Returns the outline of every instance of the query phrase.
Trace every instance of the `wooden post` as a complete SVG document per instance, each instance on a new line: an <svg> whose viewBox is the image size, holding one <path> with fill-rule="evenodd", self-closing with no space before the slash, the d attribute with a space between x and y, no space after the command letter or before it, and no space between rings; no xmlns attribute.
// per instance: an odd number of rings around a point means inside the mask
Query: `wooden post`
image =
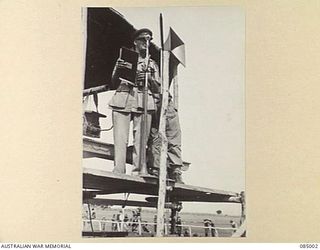
<svg viewBox="0 0 320 250"><path fill-rule="evenodd" d="M139 220L138 223L138 233L140 237L142 234L142 229L141 220Z"/></svg>
<svg viewBox="0 0 320 250"><path fill-rule="evenodd" d="M91 208L88 200L87 206L88 204L89 216L89 221L91 228L92 232L94 232L92 221L91 212Z"/></svg>
<svg viewBox="0 0 320 250"><path fill-rule="evenodd" d="M242 225L246 218L246 206L245 193L243 190L240 194L241 208L241 214L240 225Z"/></svg>
<svg viewBox="0 0 320 250"><path fill-rule="evenodd" d="M164 235L168 235L168 226L166 222L164 225Z"/></svg>
<svg viewBox="0 0 320 250"><path fill-rule="evenodd" d="M87 7L83 7L82 10L82 15L83 29L82 33L83 31L83 74L82 78L83 82L83 88L84 90L85 82L85 77L86 63L87 45L87 15L88 17Z"/></svg>
<svg viewBox="0 0 320 250"><path fill-rule="evenodd" d="M192 237L192 229L190 225L189 228L189 237Z"/></svg>
<svg viewBox="0 0 320 250"><path fill-rule="evenodd" d="M83 29L83 64L83 76L82 74L83 90L85 87L85 81L86 63L87 45L87 17L88 13L87 11L87 7L83 7L82 9L82 13ZM82 111L82 115L84 118L85 111L83 107Z"/></svg>
<svg viewBox="0 0 320 250"><path fill-rule="evenodd" d="M172 208L171 211L170 219L171 217L170 226L170 234L176 234L176 224L177 210L176 208Z"/></svg>
<svg viewBox="0 0 320 250"><path fill-rule="evenodd" d="M169 60L170 52L166 51L163 51L163 61L164 59L163 68L163 78L162 87L163 85L162 101L160 118L159 129L159 135L161 140L160 163L159 186L158 200L157 215L157 232L156 237L164 237L164 211L165 207L166 187L167 163L167 140L165 131L166 125L166 115L168 103L168 98L169 76Z"/></svg>
<svg viewBox="0 0 320 250"><path fill-rule="evenodd" d="M121 210L121 215L122 215L120 219L121 219L121 231L124 231L124 223L125 209L123 206Z"/></svg>

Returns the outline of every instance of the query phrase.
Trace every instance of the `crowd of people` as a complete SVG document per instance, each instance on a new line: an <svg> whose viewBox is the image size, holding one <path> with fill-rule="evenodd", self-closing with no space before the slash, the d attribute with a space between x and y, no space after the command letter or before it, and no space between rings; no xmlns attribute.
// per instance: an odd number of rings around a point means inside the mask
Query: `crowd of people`
<svg viewBox="0 0 320 250"><path fill-rule="evenodd" d="M150 231L143 221L142 222L141 213L141 208L137 208L137 209L132 211L132 215L129 219L129 216L121 211L117 214L113 214L111 221L112 221L111 228L112 231L122 231L126 232L139 233L139 231L149 233Z"/></svg>
<svg viewBox="0 0 320 250"><path fill-rule="evenodd" d="M112 215L111 221L108 221L104 215L100 220L101 224L101 231L108 231L119 232L117 231L132 233L148 235L155 236L157 231L157 215L155 214L152 221L142 220L142 211L141 206L131 211L131 216L126 213L122 210ZM174 235L181 237L187 237L191 236L196 237L203 235L199 230L191 232L189 226L187 222L183 222L181 218L178 213L174 225ZM204 237L220 237L216 226L213 220L207 218L203 220ZM83 219L90 220L97 220L99 216L96 215L96 210L93 206L92 206L90 215L87 209L83 215ZM171 225L171 221L170 217L165 217L165 233L166 235L170 234L169 229ZM233 219L229 221L230 228L232 228L232 233L236 232L238 225ZM111 228L109 227L111 222Z"/></svg>

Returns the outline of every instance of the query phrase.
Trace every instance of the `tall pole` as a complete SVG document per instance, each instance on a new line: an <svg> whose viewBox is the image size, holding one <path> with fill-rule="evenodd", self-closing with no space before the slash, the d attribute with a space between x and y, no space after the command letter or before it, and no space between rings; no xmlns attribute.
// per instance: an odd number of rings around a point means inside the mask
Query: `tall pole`
<svg viewBox="0 0 320 250"><path fill-rule="evenodd" d="M161 46L162 44L161 53L161 61L162 65L161 72L162 97L160 118L159 127L158 133L161 141L160 162L159 185L158 199L157 210L157 228L156 237L163 237L165 232L164 231L164 219L166 191L166 186L167 164L167 144L168 144L165 131L166 125L166 114L168 103L169 74L169 61L170 51L163 51L163 23L162 16L160 13Z"/></svg>
<svg viewBox="0 0 320 250"><path fill-rule="evenodd" d="M143 110L141 131L140 152L140 158L139 156L140 164L140 174L143 175L147 175L148 173L146 163L146 142L147 132L146 134L147 126L147 119L148 99L148 82L149 54L149 43L150 45L149 39L146 40L147 44L145 62L145 79L143 93Z"/></svg>
<svg viewBox="0 0 320 250"><path fill-rule="evenodd" d="M163 79L163 88L162 101L160 118L159 131L159 136L161 141L160 162L159 186L158 200L157 223L158 227L157 228L157 237L163 236L164 232L163 233L164 223L164 212L166 192L166 186L167 164L167 146L168 144L165 131L166 125L166 115L168 103L168 98L169 76L169 61L170 51L164 51L163 56L164 56Z"/></svg>
<svg viewBox="0 0 320 250"><path fill-rule="evenodd" d="M161 85L160 92L161 90L160 94L164 93L163 92L163 88L162 90L163 86L162 87L163 79L163 56L164 44L163 27L163 20L162 13L160 13L160 34L161 46L160 61L161 77Z"/></svg>

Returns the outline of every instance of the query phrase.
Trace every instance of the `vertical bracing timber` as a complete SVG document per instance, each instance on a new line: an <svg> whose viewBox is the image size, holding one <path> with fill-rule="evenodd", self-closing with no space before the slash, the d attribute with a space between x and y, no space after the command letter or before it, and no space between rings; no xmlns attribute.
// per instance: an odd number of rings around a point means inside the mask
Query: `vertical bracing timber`
<svg viewBox="0 0 320 250"><path fill-rule="evenodd" d="M162 87L163 90L162 95L162 101L160 118L159 129L159 134L161 141L160 163L159 186L158 200L157 215L157 232L156 236L161 238L164 234L164 211L165 207L166 187L167 163L167 149L166 126L166 115L168 103L169 79L169 61L170 51L163 51L163 56Z"/></svg>

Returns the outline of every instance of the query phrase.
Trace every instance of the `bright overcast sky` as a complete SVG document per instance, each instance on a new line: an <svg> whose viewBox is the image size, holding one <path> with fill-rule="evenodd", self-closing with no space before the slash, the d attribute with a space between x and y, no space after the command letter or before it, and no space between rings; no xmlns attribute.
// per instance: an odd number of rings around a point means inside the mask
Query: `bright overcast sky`
<svg viewBox="0 0 320 250"><path fill-rule="evenodd" d="M191 163L190 169L182 175L185 183L192 185L238 192L245 190L245 115L244 111L245 33L245 15L243 9L236 7L174 7L172 8L115 8L136 28L150 28L154 34L153 42L160 46L159 13L163 14L166 38L170 25L186 44L186 69L180 64L178 73L179 89L179 113L182 132L182 149L183 159ZM233 204L189 204L184 205L184 211L193 212L207 212L214 213L218 209L222 209L224 213L233 214L240 214L240 206ZM111 126L111 112L107 104L114 92L99 94L99 112L109 115L107 119L101 119L101 126L105 128ZM92 160L84 160L84 166L91 167L93 162L101 169L112 170L113 161ZM102 141L112 142L112 132L102 132Z"/></svg>

